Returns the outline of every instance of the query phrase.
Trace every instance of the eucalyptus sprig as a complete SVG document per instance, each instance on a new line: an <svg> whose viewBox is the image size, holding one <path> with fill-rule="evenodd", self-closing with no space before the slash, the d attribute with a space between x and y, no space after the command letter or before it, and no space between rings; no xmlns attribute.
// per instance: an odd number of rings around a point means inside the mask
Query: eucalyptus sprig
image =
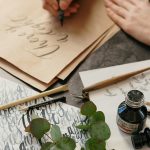
<svg viewBox="0 0 150 150"><path fill-rule="evenodd" d="M42 118L34 118L29 125L25 130L27 132L31 133L34 137L38 139L41 145L41 150L74 150L76 146L76 144L74 140L69 137L65 136L63 136L60 130L59 126L55 125L51 125L46 119ZM45 136L47 136L49 138L50 142L43 143L41 139ZM49 131L49 135L48 133Z"/></svg>
<svg viewBox="0 0 150 150"><path fill-rule="evenodd" d="M108 126L105 121L105 117L103 112L101 111L97 111L97 107L96 106L93 102L89 101L85 103L84 103L81 108L81 114L86 116L86 120L84 124L81 124L77 126L77 128L88 132L86 133L89 133L90 137L85 143L85 146L80 150L104 150L106 149L106 145L105 141L110 137L110 130ZM34 137L38 139L40 144L41 144L41 150L74 150L76 147L76 142L71 138L67 136L64 136L61 132L59 126L50 124L46 119L33 116L31 121L29 125L25 130L27 132L31 133ZM43 136L44 137L46 136L48 137L50 141L44 143L42 140Z"/></svg>
<svg viewBox="0 0 150 150"><path fill-rule="evenodd" d="M85 144L85 148L82 148L82 150L105 150L106 148L106 140L109 139L111 132L110 134L110 130L106 122L105 121L105 117L103 112L101 111L97 111L97 107L96 106L93 102L89 101L85 103L84 103L81 108L81 114L86 116L87 118L87 122L86 120L85 124L81 124L77 126L75 126L79 129L87 131L89 133L90 137L86 142Z"/></svg>

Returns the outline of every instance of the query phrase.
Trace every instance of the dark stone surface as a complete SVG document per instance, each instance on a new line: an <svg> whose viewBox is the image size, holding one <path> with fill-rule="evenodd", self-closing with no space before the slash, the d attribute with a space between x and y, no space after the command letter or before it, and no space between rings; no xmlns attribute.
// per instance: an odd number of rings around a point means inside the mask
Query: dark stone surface
<svg viewBox="0 0 150 150"><path fill-rule="evenodd" d="M79 106L81 105L76 101L77 99L73 97L70 93L75 93L73 94L81 95L83 86L79 75L79 72L87 70L95 69L100 68L117 65L123 64L127 63L140 61L150 59L150 47L140 43L127 35L123 32L121 31L118 33L108 41L103 46L99 48L93 53L81 64L77 67L64 83L68 83L69 85L70 92L65 94L67 98L67 102L72 105Z"/></svg>

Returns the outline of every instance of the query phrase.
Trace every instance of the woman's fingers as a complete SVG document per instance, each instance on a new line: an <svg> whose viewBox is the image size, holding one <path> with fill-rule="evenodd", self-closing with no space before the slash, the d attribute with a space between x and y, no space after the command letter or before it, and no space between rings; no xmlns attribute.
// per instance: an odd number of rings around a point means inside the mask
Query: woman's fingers
<svg viewBox="0 0 150 150"><path fill-rule="evenodd" d="M105 0L106 5L106 9L109 17L121 28L127 33L136 39L148 45L150 45L150 36L144 36L146 35L150 35L150 15L149 17L150 11L150 2L149 4L147 0Z"/></svg>
<svg viewBox="0 0 150 150"><path fill-rule="evenodd" d="M128 12L127 10L117 5L111 1L110 0L106 0L106 8L108 8L112 10L113 12L122 17L125 18Z"/></svg>
<svg viewBox="0 0 150 150"><path fill-rule="evenodd" d="M58 14L56 10L50 5L48 4L50 3L44 3L43 8L47 10L53 14L55 16L59 15Z"/></svg>
<svg viewBox="0 0 150 150"><path fill-rule="evenodd" d="M60 0L59 5L61 9L66 10L68 7L69 9L69 6L72 2L72 0Z"/></svg>
<svg viewBox="0 0 150 150"><path fill-rule="evenodd" d="M129 1L131 0L109 0L111 1L117 5L121 7L126 9L127 10L131 9L134 5Z"/></svg>
<svg viewBox="0 0 150 150"><path fill-rule="evenodd" d="M106 9L109 17L119 26L124 26L125 22L125 19L118 15L113 11L109 8Z"/></svg>
<svg viewBox="0 0 150 150"><path fill-rule="evenodd" d="M57 0L45 0L46 3L55 10L59 9L58 8L58 5Z"/></svg>
<svg viewBox="0 0 150 150"><path fill-rule="evenodd" d="M60 0L59 6L58 7L58 3L57 0L44 0L44 4L43 8L49 11L55 16L59 15L58 14L58 12L57 12L59 8L60 6L60 8L64 10L65 13L63 14L66 16L70 16L72 14L77 12L79 7L80 7L80 5L76 3L72 3L71 4L72 0Z"/></svg>

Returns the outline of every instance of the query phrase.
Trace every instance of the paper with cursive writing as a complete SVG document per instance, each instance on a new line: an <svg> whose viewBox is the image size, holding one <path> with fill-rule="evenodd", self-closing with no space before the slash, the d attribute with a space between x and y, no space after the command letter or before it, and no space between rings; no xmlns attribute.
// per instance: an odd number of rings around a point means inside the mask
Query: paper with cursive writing
<svg viewBox="0 0 150 150"><path fill-rule="evenodd" d="M95 0L93 3L91 0L81 1L81 8L78 13L70 18L66 19L63 27L64 28L60 27L59 21L42 8L42 0L13 0L13 4L11 0L5 0L7 1L0 0L1 11L0 22L1 22L0 29L0 56L20 69L25 72L41 81L45 83L49 83L55 77L72 61L78 56L99 37L113 24L107 16L105 10L103 1ZM6 3L11 5L7 5L7 8L3 7Z"/></svg>
<svg viewBox="0 0 150 150"><path fill-rule="evenodd" d="M30 117L30 113L26 113L19 111L18 112L18 107L14 107L9 109L4 111L4 110L0 111L0 150L40 150L40 147L38 141L30 134L24 131L26 126L28 126L30 121L31 121ZM75 126L79 124L84 121L84 117L80 115L79 109L69 105L62 103L58 103L51 105L47 105L46 107L42 107L38 110L35 109L34 112L39 116L47 119L53 124L55 124L59 126L63 134L67 135L75 139L77 144L77 150L81 147L87 138L87 136L84 132L80 132ZM5 104L13 100L19 99L25 97L38 93L30 89L23 85L12 82L0 77L0 104ZM37 103L37 101L37 100L34 101L24 105L29 105ZM44 101L47 99L51 99L47 97L44 98L39 100L38 101ZM42 140L46 140L48 139L44 139Z"/></svg>
<svg viewBox="0 0 150 150"><path fill-rule="evenodd" d="M119 104L125 100L125 97L128 91L133 90L133 89L142 91L145 97L145 101L149 101L150 103L150 71L148 71L133 77L129 78L129 79L102 89L91 92L90 93L90 99L97 105L98 109L103 111L104 112L106 117L106 121L108 124L111 130L111 136L107 143L107 150L134 150L133 145L132 147L131 139L130 135L128 135L120 131L117 126L116 121L117 111ZM144 68L149 67L150 64L150 60L145 60L147 61L144 61L133 63L116 66L87 71L79 73L82 80L84 87L86 87L95 83L101 81L126 73L130 72ZM150 118L148 117L146 124L146 126L150 127ZM141 150L147 150L150 148L146 147L145 147Z"/></svg>
<svg viewBox="0 0 150 150"><path fill-rule="evenodd" d="M34 78L28 74L22 71L13 65L4 60L5 59L0 58L0 65L3 69L12 74L18 78L29 84L34 87L42 91L46 89L53 84L58 80L58 78L64 80L74 69L78 64L90 54L93 50L93 48L97 46L97 45L105 40L106 41L109 37L110 39L110 35L108 34L112 28L112 26L106 33L97 40L88 48L74 60L62 71L56 76L58 77L53 79L53 80L48 83L49 84L40 81L35 78ZM118 32L116 30L112 32L114 33Z"/></svg>

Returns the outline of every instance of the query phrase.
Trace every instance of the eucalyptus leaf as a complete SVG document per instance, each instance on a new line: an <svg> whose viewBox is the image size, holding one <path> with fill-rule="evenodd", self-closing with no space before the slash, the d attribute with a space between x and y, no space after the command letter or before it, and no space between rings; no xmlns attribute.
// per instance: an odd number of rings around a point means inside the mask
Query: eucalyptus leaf
<svg viewBox="0 0 150 150"><path fill-rule="evenodd" d="M83 124L76 126L76 128L83 130L88 130L90 127L90 125L81 125Z"/></svg>
<svg viewBox="0 0 150 150"><path fill-rule="evenodd" d="M49 142L45 143L44 143L41 148L41 150L49 150L55 145L53 143Z"/></svg>
<svg viewBox="0 0 150 150"><path fill-rule="evenodd" d="M102 141L105 140L107 140L110 136L110 130L108 126L105 122L101 121L97 122L91 125L91 129L90 127L89 132L92 138L95 138Z"/></svg>
<svg viewBox="0 0 150 150"><path fill-rule="evenodd" d="M63 150L61 149L55 145L48 150Z"/></svg>
<svg viewBox="0 0 150 150"><path fill-rule="evenodd" d="M74 150L76 146L76 144L74 140L69 137L63 137L58 141L60 142L56 143L56 145L59 149L64 150Z"/></svg>
<svg viewBox="0 0 150 150"><path fill-rule="evenodd" d="M103 112L102 111L98 111L94 113L89 119L89 123L91 124L95 123L99 121L105 121L105 117Z"/></svg>
<svg viewBox="0 0 150 150"><path fill-rule="evenodd" d="M54 142L58 141L62 136L59 126L55 125L52 125L50 133L51 133L51 136Z"/></svg>
<svg viewBox="0 0 150 150"><path fill-rule="evenodd" d="M95 138L91 138L87 140L85 144L86 150L106 150L106 147L105 149L106 145L105 141L101 141Z"/></svg>
<svg viewBox="0 0 150 150"><path fill-rule="evenodd" d="M91 101L87 101L89 102L84 103L81 108L81 114L89 117L95 113L97 109L96 105L92 102Z"/></svg>
<svg viewBox="0 0 150 150"><path fill-rule="evenodd" d="M45 133L47 133L50 129L50 124L46 119L42 118L35 118L37 119L33 119L30 124L30 128L31 132L35 138L36 137L37 139L41 139Z"/></svg>

